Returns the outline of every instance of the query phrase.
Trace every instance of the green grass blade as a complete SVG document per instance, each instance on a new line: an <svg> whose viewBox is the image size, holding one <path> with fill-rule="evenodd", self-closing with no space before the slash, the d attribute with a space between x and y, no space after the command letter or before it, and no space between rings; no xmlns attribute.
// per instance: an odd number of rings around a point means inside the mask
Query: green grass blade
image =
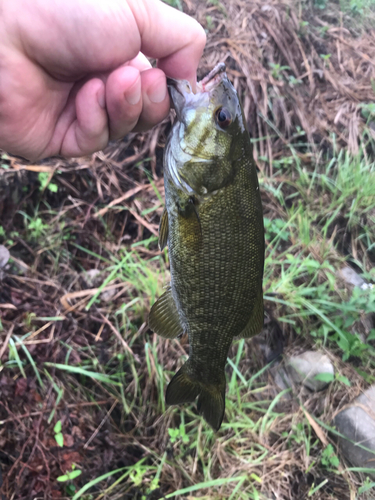
<svg viewBox="0 0 375 500"><path fill-rule="evenodd" d="M45 362L44 365L48 367L51 367L62 370L72 373L81 375L98 380L98 381L112 385L121 386L121 383L115 381L109 376L105 375L95 372L84 369L80 367L48 362Z"/></svg>
<svg viewBox="0 0 375 500"><path fill-rule="evenodd" d="M165 499L173 498L178 495L182 495L203 489L215 487L219 487L232 482L243 481L247 479L247 476L240 476L238 477L217 479L209 481L196 484L189 487L178 490L172 493L165 496Z"/></svg>

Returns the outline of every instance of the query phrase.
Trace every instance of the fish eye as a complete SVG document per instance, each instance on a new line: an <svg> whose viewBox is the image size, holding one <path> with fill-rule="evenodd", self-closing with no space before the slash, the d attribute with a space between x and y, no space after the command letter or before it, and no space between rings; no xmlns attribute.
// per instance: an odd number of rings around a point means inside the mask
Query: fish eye
<svg viewBox="0 0 375 500"><path fill-rule="evenodd" d="M228 109L224 107L221 107L216 110L215 115L215 119L218 125L223 129L227 128L230 124L232 120L232 118L231 114Z"/></svg>

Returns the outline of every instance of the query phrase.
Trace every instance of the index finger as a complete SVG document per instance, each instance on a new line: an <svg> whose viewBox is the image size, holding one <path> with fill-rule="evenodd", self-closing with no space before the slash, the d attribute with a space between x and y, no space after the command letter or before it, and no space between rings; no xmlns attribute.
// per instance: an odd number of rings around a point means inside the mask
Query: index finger
<svg viewBox="0 0 375 500"><path fill-rule="evenodd" d="M164 71L168 76L178 79L188 79L195 89L197 68L206 42L206 35L202 26L191 17L173 8L158 0L128 0L128 4L135 18L141 38L141 51L150 57L158 59L158 67Z"/></svg>

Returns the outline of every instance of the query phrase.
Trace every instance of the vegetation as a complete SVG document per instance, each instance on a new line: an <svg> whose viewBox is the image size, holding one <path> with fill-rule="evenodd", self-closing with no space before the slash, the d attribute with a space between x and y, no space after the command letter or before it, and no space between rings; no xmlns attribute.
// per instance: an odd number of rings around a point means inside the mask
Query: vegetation
<svg viewBox="0 0 375 500"><path fill-rule="evenodd" d="M337 500L374 498L375 485L368 470L355 470L343 461L335 442L332 417L375 379L375 329L364 333L361 319L375 310L375 287L352 289L338 277L337 271L348 264L370 284L375 282L375 158L370 125L374 113L370 102L362 105L363 128L356 152L331 132L320 149L306 140L308 133L299 124L287 138L274 110L270 89L269 113L262 116L269 132L266 136L253 134L265 217L266 257L264 285L266 315L264 333L251 341L237 340L231 349L227 370L228 389L226 415L220 432L215 434L196 413L195 405L166 408L164 401L165 386L188 355L188 339L164 340L148 331L146 314L169 280L167 252L157 250L157 228L163 205L163 184L159 149L153 151L148 136L133 136L99 154L76 162L51 161L32 167L3 153L0 168L0 241L12 254L6 269L0 269L0 457L6 498L134 499L145 500L195 498L240 500L301 499ZM282 346L286 354L310 348L324 350L334 362L336 374L327 392L320 394L278 389L272 369ZM304 85L301 78L290 79L288 61L276 61L266 67L273 79L293 90ZM195 15L204 17L212 30L231 7L228 2L211 2ZM157 130L159 141L164 142L169 124L162 124ZM273 158L268 157L266 146L271 139ZM320 58L322 66L331 64L331 58ZM174 2L175 7L185 8L185 2ZM238 83L244 92L245 78Z"/></svg>

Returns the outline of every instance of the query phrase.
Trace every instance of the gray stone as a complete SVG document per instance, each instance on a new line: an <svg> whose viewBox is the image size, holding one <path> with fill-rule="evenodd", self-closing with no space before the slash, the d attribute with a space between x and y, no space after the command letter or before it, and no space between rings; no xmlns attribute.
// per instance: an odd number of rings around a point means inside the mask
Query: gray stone
<svg viewBox="0 0 375 500"><path fill-rule="evenodd" d="M0 245L0 269L4 268L7 263L8 263L10 256L9 250L4 246L2 245Z"/></svg>
<svg viewBox="0 0 375 500"><path fill-rule="evenodd" d="M278 392L288 389L293 387L293 383L290 378L284 367L280 364L276 364L269 369L270 373L274 380L274 382L277 387L274 396L271 398L275 397ZM282 401L288 401L292 399L292 395L289 391L282 396Z"/></svg>
<svg viewBox="0 0 375 500"><path fill-rule="evenodd" d="M107 302L111 301L118 291L118 289L114 288L113 289L109 289L104 291L100 294L100 297L102 301Z"/></svg>
<svg viewBox="0 0 375 500"><path fill-rule="evenodd" d="M292 380L296 383L301 383L306 387L313 391L319 391L325 388L330 382L315 379L315 377L320 374L326 374L332 376L333 380L334 372L334 368L328 356L320 352L312 351L306 351L304 353L290 357L286 364L288 373Z"/></svg>
<svg viewBox="0 0 375 500"><path fill-rule="evenodd" d="M274 377L274 381L277 386L282 390L284 390L292 387L293 383L290 378L287 372L281 365L274 367L270 370L273 377Z"/></svg>
<svg viewBox="0 0 375 500"><path fill-rule="evenodd" d="M93 288L100 286L104 279L103 275L101 275L101 271L98 269L89 269L91 270L83 271L81 274L85 281L88 287Z"/></svg>
<svg viewBox="0 0 375 500"><path fill-rule="evenodd" d="M349 267L345 267L336 272L338 276L338 277L342 279L348 285L352 286L361 287L366 283L364 279L353 270L353 269Z"/></svg>
<svg viewBox="0 0 375 500"><path fill-rule="evenodd" d="M339 438L339 445L343 454L346 458L353 466L360 467L373 468L374 472L371 476L375 477L375 384L360 396L347 408L341 411L334 419L333 424L338 432L344 436ZM368 449L364 449L361 446Z"/></svg>

